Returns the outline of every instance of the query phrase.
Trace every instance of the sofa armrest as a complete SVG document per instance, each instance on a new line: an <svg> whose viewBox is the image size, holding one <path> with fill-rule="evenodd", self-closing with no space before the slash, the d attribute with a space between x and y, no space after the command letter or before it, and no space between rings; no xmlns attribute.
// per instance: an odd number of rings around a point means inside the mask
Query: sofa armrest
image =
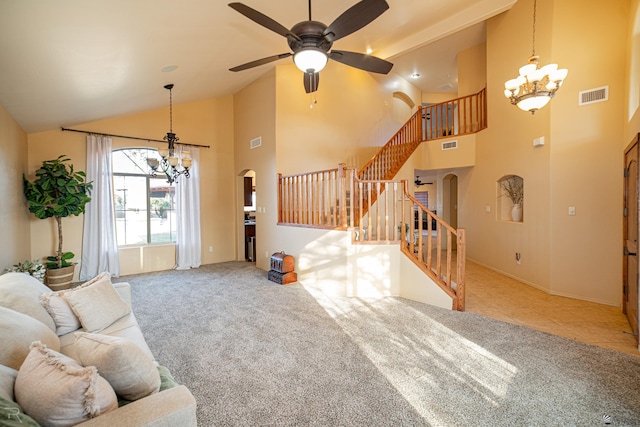
<svg viewBox="0 0 640 427"><path fill-rule="evenodd" d="M131 306L131 295L130 284L126 282L122 282L118 283L113 283L113 285L116 290L122 299L126 302Z"/></svg>
<svg viewBox="0 0 640 427"><path fill-rule="evenodd" d="M176 426L197 427L196 412L196 401L192 394L183 384L146 397L77 425L84 427L136 426L171 427Z"/></svg>

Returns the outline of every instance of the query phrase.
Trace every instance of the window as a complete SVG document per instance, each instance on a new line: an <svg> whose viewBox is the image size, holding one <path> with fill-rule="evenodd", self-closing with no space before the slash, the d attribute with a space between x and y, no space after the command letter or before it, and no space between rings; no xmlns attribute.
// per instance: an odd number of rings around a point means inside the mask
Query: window
<svg viewBox="0 0 640 427"><path fill-rule="evenodd" d="M117 242L119 246L167 243L176 242L175 197L175 187L169 185L164 177L153 178L148 175L147 157L158 158L156 149L138 148L117 150L112 152Z"/></svg>
<svg viewBox="0 0 640 427"><path fill-rule="evenodd" d="M427 191L423 191L421 192L416 192L415 191L414 196L418 202L422 204L424 207L429 208L428 202L429 196L429 192ZM416 211L417 209L417 204L415 207Z"/></svg>

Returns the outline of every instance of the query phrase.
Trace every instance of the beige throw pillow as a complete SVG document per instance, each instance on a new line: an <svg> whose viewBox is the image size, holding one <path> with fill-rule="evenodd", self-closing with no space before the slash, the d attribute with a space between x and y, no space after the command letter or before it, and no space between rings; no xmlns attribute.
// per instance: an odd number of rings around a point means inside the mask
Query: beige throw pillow
<svg viewBox="0 0 640 427"><path fill-rule="evenodd" d="M106 380L99 376L95 367L83 367L71 358L49 349L40 342L34 342L28 355L18 373L15 383L14 390L16 402L34 419L41 425L52 426L72 426L117 408L117 396Z"/></svg>
<svg viewBox="0 0 640 427"><path fill-rule="evenodd" d="M56 335L61 336L79 329L81 325L79 320L72 310L62 293L53 292L41 295L41 303L53 319L56 326Z"/></svg>
<svg viewBox="0 0 640 427"><path fill-rule="evenodd" d="M42 306L40 302L40 295L50 291L50 289L33 277L24 273L13 272L0 275L0 305L25 314L42 322L46 325L53 331L55 331L55 324L52 318Z"/></svg>
<svg viewBox="0 0 640 427"><path fill-rule="evenodd" d="M4 307L0 307L0 364L18 370L27 356L30 350L30 344L34 341L41 341L47 344L51 348L57 351L60 349L60 342L57 335L43 323L25 314Z"/></svg>
<svg viewBox="0 0 640 427"><path fill-rule="evenodd" d="M75 332L76 340L75 346L78 359L84 366L95 366L102 377L108 381L115 391L117 395L131 401L139 399L159 391L161 381L155 362L132 341L119 337L81 332Z"/></svg>
<svg viewBox="0 0 640 427"><path fill-rule="evenodd" d="M71 308L78 318L83 327L89 332L95 332L103 329L114 323L117 320L127 315L131 312L131 308L119 295L113 286L109 277L104 277L88 285L65 293L64 295Z"/></svg>
<svg viewBox="0 0 640 427"><path fill-rule="evenodd" d="M41 295L40 300L42 305L53 319L56 327L56 333L58 337L77 330L81 327L80 321L71 308L64 294L70 293L91 285L101 280L110 280L110 273L104 272L75 288L53 292L48 292Z"/></svg>
<svg viewBox="0 0 640 427"><path fill-rule="evenodd" d="M76 290L85 287L89 286L98 281L105 279L111 279L111 274L108 272L102 272L93 278L76 287L70 290ZM60 292L64 292L66 291L62 291Z"/></svg>
<svg viewBox="0 0 640 427"><path fill-rule="evenodd" d="M4 398L11 401L14 401L14 392L13 392L15 380L19 371L0 364L0 398Z"/></svg>

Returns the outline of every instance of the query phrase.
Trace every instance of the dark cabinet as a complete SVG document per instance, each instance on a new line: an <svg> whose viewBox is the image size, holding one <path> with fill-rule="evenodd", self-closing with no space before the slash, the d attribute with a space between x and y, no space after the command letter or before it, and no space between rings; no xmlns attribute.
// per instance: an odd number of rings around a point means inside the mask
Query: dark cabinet
<svg viewBox="0 0 640 427"><path fill-rule="evenodd" d="M247 261L254 262L256 261L256 256L255 249L256 251L255 232L255 223L253 224L245 224L245 258Z"/></svg>
<svg viewBox="0 0 640 427"><path fill-rule="evenodd" d="M252 206L252 201L253 183L253 179L250 177L244 177L244 206Z"/></svg>

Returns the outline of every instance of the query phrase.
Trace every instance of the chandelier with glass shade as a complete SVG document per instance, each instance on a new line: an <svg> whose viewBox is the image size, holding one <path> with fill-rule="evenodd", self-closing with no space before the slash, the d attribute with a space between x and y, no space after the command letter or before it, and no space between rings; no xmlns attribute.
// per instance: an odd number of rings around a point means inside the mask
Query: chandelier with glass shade
<svg viewBox="0 0 640 427"><path fill-rule="evenodd" d="M508 80L505 84L504 95L510 100L512 104L517 106L524 111L530 111L533 115L538 110L544 107L551 100L562 85L568 73L568 69L558 69L558 64L549 64L539 68L539 56L536 55L535 46L536 14L536 0L534 0L533 25L533 44L532 55L529 59L529 63L519 69L519 76L513 79Z"/></svg>
<svg viewBox="0 0 640 427"><path fill-rule="evenodd" d="M175 182L180 175L184 175L188 179L190 176L189 170L192 165L192 159L189 151L183 150L178 153L174 144L180 140L172 130L172 94L173 84L168 84L163 87L169 91L170 95L170 127L169 131L163 139L168 142L168 148L158 148L159 159L150 157L146 159L150 169L149 176L154 177L158 176L158 171L163 173L167 176L167 181L170 185Z"/></svg>

